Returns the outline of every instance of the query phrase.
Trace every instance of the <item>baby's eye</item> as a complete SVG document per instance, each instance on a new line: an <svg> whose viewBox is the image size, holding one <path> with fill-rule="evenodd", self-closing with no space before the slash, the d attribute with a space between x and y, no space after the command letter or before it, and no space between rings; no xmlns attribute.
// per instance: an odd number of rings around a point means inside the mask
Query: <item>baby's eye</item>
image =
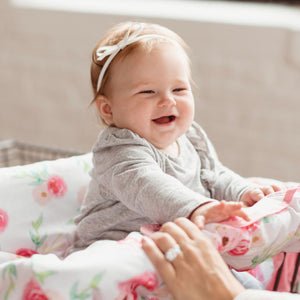
<svg viewBox="0 0 300 300"><path fill-rule="evenodd" d="M186 90L186 88L177 88L172 91L174 92L180 92Z"/></svg>
<svg viewBox="0 0 300 300"><path fill-rule="evenodd" d="M152 90L145 90L140 92L142 94L150 94L155 92Z"/></svg>

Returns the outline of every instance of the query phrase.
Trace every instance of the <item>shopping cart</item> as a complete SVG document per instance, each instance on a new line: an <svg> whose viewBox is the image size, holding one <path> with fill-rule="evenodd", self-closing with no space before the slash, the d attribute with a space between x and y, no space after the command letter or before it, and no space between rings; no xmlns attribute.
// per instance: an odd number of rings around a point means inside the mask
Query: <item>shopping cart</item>
<svg viewBox="0 0 300 300"><path fill-rule="evenodd" d="M12 166L29 164L35 162L45 160L54 160L60 158L83 154L83 153L78 151L66 150L43 146L15 140L5 140L0 142L0 167L8 167Z"/></svg>

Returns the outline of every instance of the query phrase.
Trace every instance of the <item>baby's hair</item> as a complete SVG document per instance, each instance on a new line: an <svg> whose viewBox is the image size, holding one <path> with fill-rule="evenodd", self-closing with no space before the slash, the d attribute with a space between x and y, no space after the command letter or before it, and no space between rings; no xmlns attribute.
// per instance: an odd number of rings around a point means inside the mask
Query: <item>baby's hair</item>
<svg viewBox="0 0 300 300"><path fill-rule="evenodd" d="M138 48L142 48L146 51L150 52L153 47L159 43L163 42L169 42L173 41L181 47L186 57L187 63L189 63L189 59L187 53L188 46L179 35L167 28L156 24L145 23L126 22L117 25L110 29L102 39L98 43L94 49L92 54L91 71L91 80L94 97L93 102L95 101L98 95L105 95L105 87L108 81L110 74L110 67L118 61L123 59L131 52ZM149 35L157 35L157 37L141 39L133 43L128 45L120 50L116 56L108 66L104 74L100 87L98 87L98 82L100 73L105 63L109 59L109 55L100 60L98 59L97 51L100 47L117 45L121 41L122 41L127 33L131 34L141 27L142 24L142 30L138 36Z"/></svg>

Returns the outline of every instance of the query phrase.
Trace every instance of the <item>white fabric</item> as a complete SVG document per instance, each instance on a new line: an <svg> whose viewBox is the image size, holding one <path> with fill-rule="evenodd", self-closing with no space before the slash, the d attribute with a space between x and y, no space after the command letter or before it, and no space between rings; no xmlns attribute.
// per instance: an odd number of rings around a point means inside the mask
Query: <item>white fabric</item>
<svg viewBox="0 0 300 300"><path fill-rule="evenodd" d="M246 290L240 294L236 297L235 296L234 300L293 300L300 299L300 295L298 294L285 293L256 290Z"/></svg>
<svg viewBox="0 0 300 300"><path fill-rule="evenodd" d="M0 250L14 253L26 249L30 249L45 254L50 252L62 257L69 245L73 243L75 227L73 220L73 216L77 214L90 180L90 177L88 173L92 166L91 153L84 155L78 156L51 161L45 161L23 166L19 166L7 168L0 168Z"/></svg>
<svg viewBox="0 0 300 300"><path fill-rule="evenodd" d="M14 300L19 299L45 299L54 300L83 299L120 300L125 298L130 299L151 299L168 300L172 299L140 246L141 234L137 233L130 234L124 241L100 241L96 242L86 249L72 254L63 259L64 251L73 240L75 227L72 222L72 218L79 208L85 189L89 182L88 171L91 167L91 154L86 155L53 161L46 161L30 165L0 169L0 299ZM271 299L262 297L262 292L255 298L245 292L235 300L255 299ZM31 250L40 253L29 257L22 256L30 253ZM299 295L292 298L283 298L281 293L278 299L297 299ZM278 228L277 224L272 224Z"/></svg>

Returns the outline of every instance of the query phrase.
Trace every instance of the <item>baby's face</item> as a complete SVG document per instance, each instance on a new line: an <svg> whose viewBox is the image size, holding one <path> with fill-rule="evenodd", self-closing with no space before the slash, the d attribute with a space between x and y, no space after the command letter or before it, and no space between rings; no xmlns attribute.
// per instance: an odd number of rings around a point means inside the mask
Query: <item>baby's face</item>
<svg viewBox="0 0 300 300"><path fill-rule="evenodd" d="M188 130L194 118L194 100L190 85L189 74L189 66L182 49L169 42L154 47L149 53L142 49L137 49L122 60L122 59L111 66L111 75L108 83L106 95L111 105L112 119L112 124L117 127L129 129L147 140L159 149L164 150L174 143L178 138Z"/></svg>

